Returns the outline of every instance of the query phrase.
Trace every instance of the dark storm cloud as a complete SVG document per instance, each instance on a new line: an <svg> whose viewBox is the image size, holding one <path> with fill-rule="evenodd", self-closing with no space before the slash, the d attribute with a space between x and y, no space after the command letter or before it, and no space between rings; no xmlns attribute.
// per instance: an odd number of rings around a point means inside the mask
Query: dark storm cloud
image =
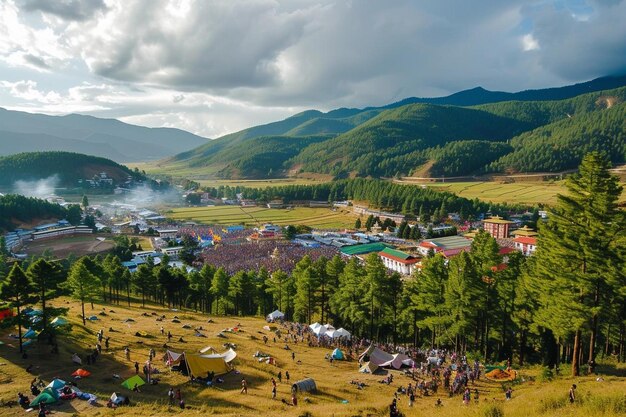
<svg viewBox="0 0 626 417"><path fill-rule="evenodd" d="M103 0L20 0L25 11L41 11L41 12L54 15L66 20L79 21L83 21L89 19L98 12L106 10L106 6Z"/></svg>

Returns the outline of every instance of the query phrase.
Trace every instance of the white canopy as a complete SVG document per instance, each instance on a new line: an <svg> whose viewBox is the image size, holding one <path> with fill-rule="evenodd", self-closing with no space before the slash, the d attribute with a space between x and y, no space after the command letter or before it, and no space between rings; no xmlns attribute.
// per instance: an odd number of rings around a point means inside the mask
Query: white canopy
<svg viewBox="0 0 626 417"><path fill-rule="evenodd" d="M318 337L326 334L327 330L326 326L321 325L317 326L319 327L313 328L313 333L318 336Z"/></svg>
<svg viewBox="0 0 626 417"><path fill-rule="evenodd" d="M334 331L335 329L333 325L332 327L332 325L328 323L324 325L327 329L327 331Z"/></svg>
<svg viewBox="0 0 626 417"><path fill-rule="evenodd" d="M276 310L266 316L270 320L274 320L284 318L285 314L279 311L280 310Z"/></svg>
<svg viewBox="0 0 626 417"><path fill-rule="evenodd" d="M315 329L321 326L321 324L317 322L314 323L309 326L309 327L314 330Z"/></svg>
<svg viewBox="0 0 626 417"><path fill-rule="evenodd" d="M351 335L350 332L342 328L335 330L328 330L326 334L328 337L335 338L343 337L347 339L351 339Z"/></svg>

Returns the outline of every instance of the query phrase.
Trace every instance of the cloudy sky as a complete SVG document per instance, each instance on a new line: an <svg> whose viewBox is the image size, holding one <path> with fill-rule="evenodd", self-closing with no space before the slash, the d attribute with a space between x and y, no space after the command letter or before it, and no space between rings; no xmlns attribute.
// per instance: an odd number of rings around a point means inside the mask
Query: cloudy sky
<svg viewBox="0 0 626 417"><path fill-rule="evenodd" d="M480 85L488 89L510 91L570 84L609 74L626 74L626 0L181 0L0 0L0 107L52 114L80 113L115 118L140 125L178 127L211 138L250 126L282 118L302 110L381 105L411 96L439 96Z"/></svg>

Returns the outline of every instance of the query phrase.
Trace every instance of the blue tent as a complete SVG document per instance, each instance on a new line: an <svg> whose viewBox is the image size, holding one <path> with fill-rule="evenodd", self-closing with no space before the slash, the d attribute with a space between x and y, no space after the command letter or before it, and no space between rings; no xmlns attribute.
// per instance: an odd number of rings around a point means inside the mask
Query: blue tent
<svg viewBox="0 0 626 417"><path fill-rule="evenodd" d="M338 348L336 348L332 353L331 355L333 359L338 360L344 360L345 358L343 352Z"/></svg>
<svg viewBox="0 0 626 417"><path fill-rule="evenodd" d="M46 388L50 388L55 391L57 391L63 388L66 384L66 382L62 380L58 379L54 379L51 383L46 386Z"/></svg>
<svg viewBox="0 0 626 417"><path fill-rule="evenodd" d="M23 336L23 338L32 339L36 338L38 334L37 332L31 329L29 329Z"/></svg>
<svg viewBox="0 0 626 417"><path fill-rule="evenodd" d="M99 318L97 316L93 315L89 317L88 316L88 320L95 321L99 320Z"/></svg>

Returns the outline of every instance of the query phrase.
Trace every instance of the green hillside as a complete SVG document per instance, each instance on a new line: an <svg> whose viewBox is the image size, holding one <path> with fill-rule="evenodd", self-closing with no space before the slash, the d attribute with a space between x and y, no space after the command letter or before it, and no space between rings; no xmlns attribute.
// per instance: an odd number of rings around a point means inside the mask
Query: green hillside
<svg viewBox="0 0 626 417"><path fill-rule="evenodd" d="M407 173L427 160L424 150L443 145L456 140L472 140L503 141L532 128L532 124L492 114L482 110L424 104L412 104L395 109L388 110L349 132L322 143L309 146L291 161L305 171L328 173L339 176L355 173L360 176L391 176L397 173Z"/></svg>
<svg viewBox="0 0 626 417"><path fill-rule="evenodd" d="M33 181L57 176L59 186L76 186L79 179L89 179L103 171L116 182L125 182L130 175L134 180L146 180L145 176L105 158L68 152L58 152L30 152L0 157L0 187L12 187L16 181Z"/></svg>
<svg viewBox="0 0 626 417"><path fill-rule="evenodd" d="M523 100L491 103L469 107L399 102L385 107L362 109L339 109L328 112L306 111L281 121L254 127L216 139L202 146L160 162L158 171L171 175L198 178L258 179L284 176L298 172L331 175L335 177L358 176L386 177L408 175L420 177L477 175L498 172L527 172L558 171L575 168L585 151L599 149L609 152L612 162L624 162L622 103L626 102L626 86L598 92L592 87L613 84L594 83L578 85L570 89L541 90L513 95L490 95L494 98L513 97ZM460 93L464 103L483 102L486 93L470 90ZM593 92L561 100L554 99L585 91ZM545 97L545 101L524 101L534 97Z"/></svg>

